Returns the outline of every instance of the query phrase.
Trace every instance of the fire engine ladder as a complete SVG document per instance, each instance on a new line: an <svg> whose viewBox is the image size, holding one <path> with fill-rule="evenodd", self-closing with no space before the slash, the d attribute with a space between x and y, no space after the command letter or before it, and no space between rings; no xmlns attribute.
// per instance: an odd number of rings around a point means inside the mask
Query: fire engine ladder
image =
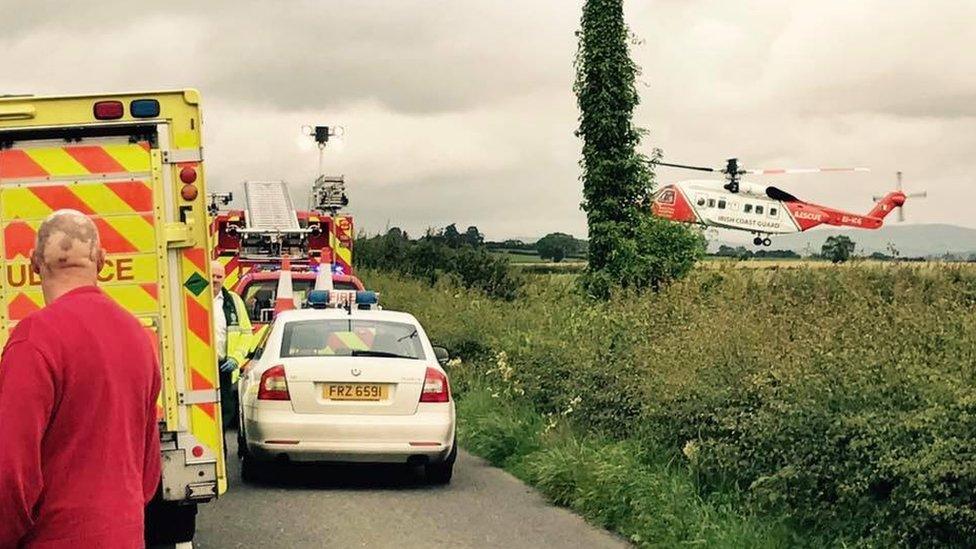
<svg viewBox="0 0 976 549"><path fill-rule="evenodd" d="M301 228L285 181L246 181L244 185L245 193L246 220L247 226L239 231L244 237L241 253L241 258L252 259L269 259L280 258L286 253L296 257L304 257L308 254L305 236L311 230Z"/></svg>
<svg viewBox="0 0 976 549"><path fill-rule="evenodd" d="M276 233L289 233L302 232L286 183L282 181L247 181L244 183L246 202L246 210L247 232Z"/></svg>

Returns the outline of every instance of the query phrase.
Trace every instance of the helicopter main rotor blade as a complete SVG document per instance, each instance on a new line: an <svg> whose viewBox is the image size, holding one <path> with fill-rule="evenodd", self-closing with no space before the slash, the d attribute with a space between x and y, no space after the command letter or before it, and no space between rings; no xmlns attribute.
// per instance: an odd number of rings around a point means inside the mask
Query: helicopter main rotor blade
<svg viewBox="0 0 976 549"><path fill-rule="evenodd" d="M789 174L821 173L840 172L869 172L870 168L858 167L853 168L802 168L780 169L747 169L742 171L747 174L772 175Z"/></svg>
<svg viewBox="0 0 976 549"><path fill-rule="evenodd" d="M724 170L712 168L697 166L685 165L681 164L669 163L657 161L653 161L650 163L657 165L669 167L679 168L699 171L712 172L721 172Z"/></svg>

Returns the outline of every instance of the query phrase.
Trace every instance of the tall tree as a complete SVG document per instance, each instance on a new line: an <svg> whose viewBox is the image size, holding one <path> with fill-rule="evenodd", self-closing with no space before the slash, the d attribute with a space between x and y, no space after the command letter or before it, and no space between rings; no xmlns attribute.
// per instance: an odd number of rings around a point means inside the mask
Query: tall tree
<svg viewBox="0 0 976 549"><path fill-rule="evenodd" d="M606 297L616 285L657 288L663 282L687 272L704 252L703 240L700 235L684 228L651 218L649 207L653 176L648 159L638 151L643 132L632 123L633 112L639 103L635 80L640 71L629 55L630 33L624 21L623 0L586 0L583 9L576 62L577 77L574 88L580 112L577 134L583 141L581 165L584 196L582 207L587 215L589 232L588 271L583 280L584 286L593 295Z"/></svg>
<svg viewBox="0 0 976 549"><path fill-rule="evenodd" d="M578 241L571 235L557 232L548 234L536 242L536 248L541 259L550 259L558 263L568 256L576 253L579 249Z"/></svg>
<svg viewBox="0 0 976 549"><path fill-rule="evenodd" d="M463 234L463 238L464 242L470 245L475 247L479 246L484 243L484 235L480 232L476 226L469 226Z"/></svg>
<svg viewBox="0 0 976 549"><path fill-rule="evenodd" d="M847 261L853 253L855 248L855 244L851 238L845 235L834 235L827 238L821 249L821 255L825 258L830 260L834 263L841 263Z"/></svg>
<svg viewBox="0 0 976 549"><path fill-rule="evenodd" d="M462 241L462 237L455 224L453 223L445 227L442 234L444 241L449 247L456 248L460 246Z"/></svg>

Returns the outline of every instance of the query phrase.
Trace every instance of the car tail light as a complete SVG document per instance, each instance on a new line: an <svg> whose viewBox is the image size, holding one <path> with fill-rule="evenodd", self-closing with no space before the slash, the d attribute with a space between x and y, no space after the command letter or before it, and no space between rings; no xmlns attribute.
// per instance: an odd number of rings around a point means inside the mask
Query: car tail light
<svg viewBox="0 0 976 549"><path fill-rule="evenodd" d="M121 101L102 101L94 104L93 111L94 117L99 120L109 120L122 118L124 114L124 107Z"/></svg>
<svg viewBox="0 0 976 549"><path fill-rule="evenodd" d="M285 373L284 366L278 365L268 369L261 375L258 393L258 400L271 400L286 401L290 399Z"/></svg>
<svg viewBox="0 0 976 549"><path fill-rule="evenodd" d="M432 402L437 403L448 402L450 399L450 391L447 377L444 373L432 367L428 367L426 373L422 392L420 402Z"/></svg>

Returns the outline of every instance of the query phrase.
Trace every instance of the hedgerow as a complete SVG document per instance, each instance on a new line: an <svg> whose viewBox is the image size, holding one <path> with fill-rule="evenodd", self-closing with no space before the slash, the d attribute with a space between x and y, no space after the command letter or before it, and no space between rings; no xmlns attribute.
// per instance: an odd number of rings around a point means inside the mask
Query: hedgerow
<svg viewBox="0 0 976 549"><path fill-rule="evenodd" d="M416 240L410 240L398 230L384 235L367 236L361 235L355 242L357 264L361 267L397 272L424 281L432 285L442 278L448 278L467 289L477 290L491 297L511 301L517 296L522 284L522 277L511 268L507 260L493 255L485 248L459 243L454 246L450 245L441 237L427 237Z"/></svg>
<svg viewBox="0 0 976 549"><path fill-rule="evenodd" d="M578 294L573 275L532 276L521 299L509 302L488 299L443 282L431 287L377 273L365 273L368 283L382 292L387 307L415 312L435 340L459 353L463 361L452 369L454 388L481 387L526 406L541 417L566 422L573 430L614 443L625 443L689 468L699 495L741 493L748 505L788 519L795 527L855 546L976 546L976 285L976 272L966 267L893 265L755 272L731 268L702 270L651 295L617 293L608 302L595 302ZM545 450L528 444L515 454Z"/></svg>

